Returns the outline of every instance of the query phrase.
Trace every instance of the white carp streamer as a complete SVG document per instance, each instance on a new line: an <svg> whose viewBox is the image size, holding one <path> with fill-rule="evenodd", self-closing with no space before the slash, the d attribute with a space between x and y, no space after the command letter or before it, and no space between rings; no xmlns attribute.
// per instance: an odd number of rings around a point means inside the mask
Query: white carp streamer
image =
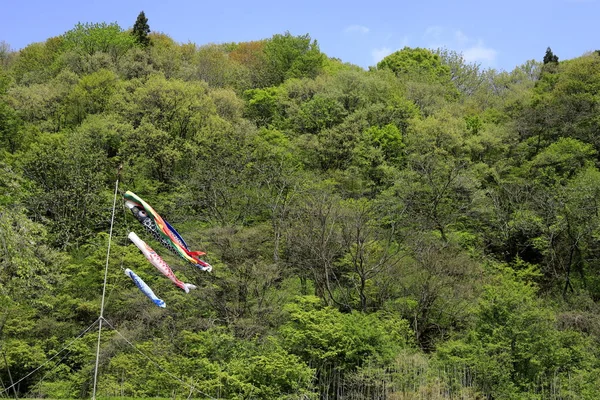
<svg viewBox="0 0 600 400"><path fill-rule="evenodd" d="M133 232L130 232L128 237L144 255L148 261L177 286L187 293L192 289L196 289L195 285L183 282L178 279L168 264L149 246Z"/></svg>

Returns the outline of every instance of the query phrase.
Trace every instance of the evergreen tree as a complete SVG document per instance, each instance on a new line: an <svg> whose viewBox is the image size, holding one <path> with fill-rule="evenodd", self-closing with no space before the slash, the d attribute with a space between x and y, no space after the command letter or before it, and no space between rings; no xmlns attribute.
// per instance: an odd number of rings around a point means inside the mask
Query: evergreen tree
<svg viewBox="0 0 600 400"><path fill-rule="evenodd" d="M545 55L543 59L543 64L547 64L552 62L554 63L558 63L559 59L558 58L552 51L550 47L548 47L546 51Z"/></svg>
<svg viewBox="0 0 600 400"><path fill-rule="evenodd" d="M148 20L145 15L145 14L142 10L137 18L137 19L133 27L132 33L138 43L142 45L143 47L147 47L150 43L150 39L148 35L150 33L150 29L148 24Z"/></svg>

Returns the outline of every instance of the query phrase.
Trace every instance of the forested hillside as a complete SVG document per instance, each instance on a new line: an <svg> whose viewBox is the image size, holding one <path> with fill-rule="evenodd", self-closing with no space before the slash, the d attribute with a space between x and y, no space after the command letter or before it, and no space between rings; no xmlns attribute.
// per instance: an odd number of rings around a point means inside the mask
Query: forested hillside
<svg viewBox="0 0 600 400"><path fill-rule="evenodd" d="M98 373L99 397L157 397L245 399L598 399L600 395L600 51L561 61L549 48L510 72L481 69L453 51L404 48L367 70L327 56L309 35L278 34L256 42L213 44L177 43L164 33L150 32L142 17L130 31L113 24L78 24L64 34L13 52L7 42L0 45L0 373L2 397L89 398L92 393L97 334L100 307L117 169L122 165L108 272L103 328ZM127 189L139 195L172 224L214 269L208 274L163 251L124 206L121 196ZM180 280L199 286L187 295L160 274L126 237L134 230L169 262ZM165 309L154 306L121 271L130 267L168 304Z"/></svg>

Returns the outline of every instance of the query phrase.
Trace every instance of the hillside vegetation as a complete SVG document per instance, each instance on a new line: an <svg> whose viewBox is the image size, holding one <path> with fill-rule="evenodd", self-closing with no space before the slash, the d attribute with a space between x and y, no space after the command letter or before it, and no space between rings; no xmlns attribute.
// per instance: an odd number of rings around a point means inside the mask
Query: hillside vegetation
<svg viewBox="0 0 600 400"><path fill-rule="evenodd" d="M134 191L177 228L193 250L203 250L215 270L209 274L182 263L149 237L118 198L108 272L103 332L98 374L99 396L253 399L597 399L600 394L600 52L562 61L548 49L542 61L530 61L509 72L481 69L453 51L404 48L367 70L324 55L310 35L276 34L262 41L203 45L175 43L167 34L152 32L139 20L131 31L114 24L80 24L60 36L13 51L4 42L0 48L0 378L3 389L43 365L2 397L78 398L91 397L98 329L86 329L98 321L117 170L122 165L119 192ZM158 273L126 237L134 230L170 263L180 280L199 286L187 295ZM166 310L154 306L122 272L131 267L167 304Z"/></svg>

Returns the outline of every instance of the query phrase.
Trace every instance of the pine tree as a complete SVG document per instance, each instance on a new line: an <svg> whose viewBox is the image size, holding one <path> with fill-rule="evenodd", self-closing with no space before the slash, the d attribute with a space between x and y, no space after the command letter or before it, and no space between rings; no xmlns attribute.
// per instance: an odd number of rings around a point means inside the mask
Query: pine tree
<svg viewBox="0 0 600 400"><path fill-rule="evenodd" d="M144 11L141 11L137 18L137 19L134 25L132 33L138 43L142 45L143 47L147 47L150 43L150 39L148 35L150 33L150 29L148 24L148 20L145 15Z"/></svg>
<svg viewBox="0 0 600 400"><path fill-rule="evenodd" d="M546 51L545 55L543 59L543 64L547 64L551 62L556 63L559 61L558 56L555 55L552 51L550 47L548 47Z"/></svg>

